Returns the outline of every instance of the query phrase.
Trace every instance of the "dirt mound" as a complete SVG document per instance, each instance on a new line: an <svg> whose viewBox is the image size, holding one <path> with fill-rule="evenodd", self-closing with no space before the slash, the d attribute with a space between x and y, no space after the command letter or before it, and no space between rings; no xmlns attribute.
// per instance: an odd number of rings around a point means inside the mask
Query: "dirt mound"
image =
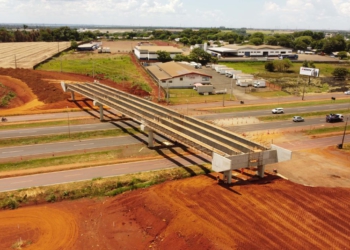
<svg viewBox="0 0 350 250"><path fill-rule="evenodd" d="M7 107L1 109L9 111L4 113L14 113L25 110L43 110L60 109L68 107L73 108L92 107L92 102L78 95L77 96L78 103L69 101L70 95L69 93L64 93L60 83L61 81L72 82L93 82L94 78L88 76L71 73L64 73L23 69L8 69L0 68L0 82L8 89L16 93L17 97L11 100L11 101ZM132 86L131 82L126 82L118 84L101 76L100 78L100 82L128 93L143 97L145 96L149 96L149 94L137 86ZM151 94L157 96L158 91L156 86L147 74L142 70L144 76L147 80L153 90ZM141 66L135 61L136 67L141 68ZM21 109L15 109L11 111L8 109L19 108L17 107L23 107ZM30 102L33 104L24 107L23 106ZM8 92L3 91L2 95L4 95Z"/></svg>
<svg viewBox="0 0 350 250"><path fill-rule="evenodd" d="M150 188L129 192L119 196L102 200L81 200L21 208L17 210L0 212L0 231L5 233L0 234L1 249L9 249L20 236L24 240L31 241L30 249L144 249L273 249L277 248L290 249L344 249L348 248L350 229L350 217L348 213L350 190L341 188L315 188L298 185L269 175L263 180L250 183L248 182L230 187L219 185L213 176L209 175L164 183ZM64 218L65 224L60 220Z"/></svg>

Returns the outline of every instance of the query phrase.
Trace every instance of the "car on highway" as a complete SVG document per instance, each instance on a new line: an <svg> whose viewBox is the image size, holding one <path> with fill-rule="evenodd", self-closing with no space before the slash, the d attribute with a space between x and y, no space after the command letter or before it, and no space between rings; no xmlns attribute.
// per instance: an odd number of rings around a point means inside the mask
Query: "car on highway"
<svg viewBox="0 0 350 250"><path fill-rule="evenodd" d="M293 118L293 122L304 122L304 118L300 116L294 116Z"/></svg>
<svg viewBox="0 0 350 250"><path fill-rule="evenodd" d="M272 109L272 114L283 114L284 112L283 108L274 108L276 109Z"/></svg>
<svg viewBox="0 0 350 250"><path fill-rule="evenodd" d="M344 94L349 95L350 95L350 90L346 91L345 90Z"/></svg>

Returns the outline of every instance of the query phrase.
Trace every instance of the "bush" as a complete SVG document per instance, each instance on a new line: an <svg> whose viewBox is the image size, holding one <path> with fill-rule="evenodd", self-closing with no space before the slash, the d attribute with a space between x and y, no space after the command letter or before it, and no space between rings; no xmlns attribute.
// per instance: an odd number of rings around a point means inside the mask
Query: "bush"
<svg viewBox="0 0 350 250"><path fill-rule="evenodd" d="M349 73L349 72L347 68L342 68L338 67L337 69L336 67L332 73L333 76L337 78L346 78L346 77Z"/></svg>
<svg viewBox="0 0 350 250"><path fill-rule="evenodd" d="M275 69L274 63L271 61L267 61L265 64L265 69L270 72L273 72Z"/></svg>
<svg viewBox="0 0 350 250"><path fill-rule="evenodd" d="M49 202L55 202L56 200L56 196L54 194L50 194L50 195L46 197L46 201Z"/></svg>

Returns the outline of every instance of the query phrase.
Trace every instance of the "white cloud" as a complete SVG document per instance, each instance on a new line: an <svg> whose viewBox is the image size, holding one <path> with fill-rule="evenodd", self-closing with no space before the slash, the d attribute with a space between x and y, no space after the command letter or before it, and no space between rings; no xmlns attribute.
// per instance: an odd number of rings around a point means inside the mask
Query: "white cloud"
<svg viewBox="0 0 350 250"><path fill-rule="evenodd" d="M183 8L183 3L178 0L168 0L170 1L164 3L155 1L151 1L145 0L141 5L139 9L142 13L164 14L175 13L179 11Z"/></svg>

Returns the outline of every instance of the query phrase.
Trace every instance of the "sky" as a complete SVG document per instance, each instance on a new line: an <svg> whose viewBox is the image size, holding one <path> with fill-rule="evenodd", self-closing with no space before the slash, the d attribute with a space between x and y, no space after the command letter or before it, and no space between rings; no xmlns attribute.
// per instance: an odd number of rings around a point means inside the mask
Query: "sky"
<svg viewBox="0 0 350 250"><path fill-rule="evenodd" d="M350 0L223 0L217 1L209 0L84 0L0 0L0 23L37 24L61 24L143 26L204 27L217 27L224 26L228 28L247 28L317 30L350 30Z"/></svg>

